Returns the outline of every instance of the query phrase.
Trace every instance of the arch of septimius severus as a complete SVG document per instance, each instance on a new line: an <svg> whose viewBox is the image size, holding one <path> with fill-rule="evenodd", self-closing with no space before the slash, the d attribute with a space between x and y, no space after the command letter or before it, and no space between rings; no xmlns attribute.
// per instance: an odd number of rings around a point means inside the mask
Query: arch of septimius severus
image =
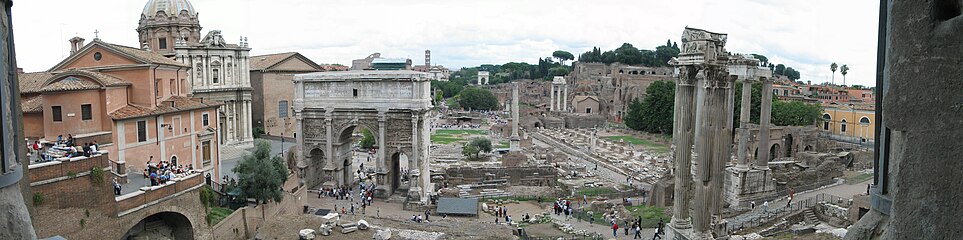
<svg viewBox="0 0 963 240"><path fill-rule="evenodd" d="M358 178L352 171L352 133L358 128L368 129L375 135L377 152L376 161L376 196L387 197L401 187L400 168L411 169L408 190L409 201L426 201L427 192L430 188L428 165L429 123L428 112L431 108L430 83L424 73L405 70L386 71L358 71L313 73L296 75L294 80L295 84L294 114L297 121L298 162L297 166L305 184L311 187L322 185L331 186L349 185ZM408 166L399 166L403 154L408 160Z"/></svg>

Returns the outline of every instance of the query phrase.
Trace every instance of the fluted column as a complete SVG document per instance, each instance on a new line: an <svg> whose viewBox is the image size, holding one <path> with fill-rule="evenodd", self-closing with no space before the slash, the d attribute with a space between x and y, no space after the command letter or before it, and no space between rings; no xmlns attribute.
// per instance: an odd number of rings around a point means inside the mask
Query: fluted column
<svg viewBox="0 0 963 240"><path fill-rule="evenodd" d="M394 169L386 170L385 154L386 150L385 144L386 122L386 117L384 113L379 113L378 128L378 148L376 164L377 167L377 171L381 172L388 171L398 171ZM378 184L384 184L383 182Z"/></svg>
<svg viewBox="0 0 963 240"><path fill-rule="evenodd" d="M303 117L301 112L299 111L294 113L296 121L295 132L296 136L295 137L297 145L295 152L296 155L295 158L297 162L297 168L299 172L299 182L301 186L305 185L305 176L306 178L305 170L307 166L306 161L304 158L304 144Z"/></svg>
<svg viewBox="0 0 963 240"><path fill-rule="evenodd" d="M726 149L731 149L731 139L727 146L724 138L731 138L730 133L724 131L731 128L724 126L732 121L726 118L732 118L731 112L726 114L729 109L728 102L728 74L720 74L726 67L710 66L704 72L705 78L699 80L699 90L697 99L696 124L695 156L693 159L694 175L693 186L694 198L692 204L692 217L693 233L697 236L712 237L712 220L717 208L721 206L721 192L717 191L718 184L722 184L722 168L731 157Z"/></svg>
<svg viewBox="0 0 963 240"><path fill-rule="evenodd" d="M520 149L519 120L520 122L519 111L519 95L518 84L514 82L512 93L512 103L511 107L512 113L512 133L510 139L510 151L519 151Z"/></svg>
<svg viewBox="0 0 963 240"><path fill-rule="evenodd" d="M743 83L742 88L740 120L740 126L738 130L738 136L739 138L737 154L738 154L737 167L739 169L747 169L749 168L747 156L748 141L749 135L748 125L750 120L751 98L751 90L752 82L745 80Z"/></svg>
<svg viewBox="0 0 963 240"><path fill-rule="evenodd" d="M556 89L554 84L551 84L550 103L550 111L555 111L555 91Z"/></svg>
<svg viewBox="0 0 963 240"><path fill-rule="evenodd" d="M568 110L567 105L567 95L568 97L567 85L563 85L563 90L564 94L563 94L561 99L563 107L562 106L562 111L565 112L569 111Z"/></svg>
<svg viewBox="0 0 963 240"><path fill-rule="evenodd" d="M769 169L768 164L770 152L769 144L771 115L772 95L772 81L764 78L762 80L763 87L762 88L762 96L760 116L760 128L758 138L759 138L758 153L756 157L756 164L755 168L765 170Z"/></svg>
<svg viewBox="0 0 963 240"><path fill-rule="evenodd" d="M674 180L675 186L674 192L673 215L671 222L674 228L683 229L691 228L691 223L689 201L691 197L690 190L692 182L691 173L692 145L693 145L695 114L696 107L695 102L696 95L695 84L695 67L687 66L680 68L680 76L677 80L677 84L675 97L673 141L674 147L673 158L675 176Z"/></svg>

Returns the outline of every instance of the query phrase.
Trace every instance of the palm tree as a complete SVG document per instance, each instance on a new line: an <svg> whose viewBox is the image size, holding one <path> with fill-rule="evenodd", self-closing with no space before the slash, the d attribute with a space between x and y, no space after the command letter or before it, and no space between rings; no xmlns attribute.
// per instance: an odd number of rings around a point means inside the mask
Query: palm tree
<svg viewBox="0 0 963 240"><path fill-rule="evenodd" d="M844 77L843 84L845 87L846 83L846 76L848 72L849 68L848 66L844 64L840 67L840 71L843 77Z"/></svg>
<svg viewBox="0 0 963 240"><path fill-rule="evenodd" d="M834 78L835 72L837 69L838 66L834 61L830 66L831 71L833 72L832 79L832 84L836 84L834 82Z"/></svg>

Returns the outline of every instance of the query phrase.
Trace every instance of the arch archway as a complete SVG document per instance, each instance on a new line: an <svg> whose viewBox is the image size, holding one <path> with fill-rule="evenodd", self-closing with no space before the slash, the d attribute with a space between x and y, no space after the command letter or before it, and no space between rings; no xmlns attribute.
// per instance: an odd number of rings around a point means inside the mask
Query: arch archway
<svg viewBox="0 0 963 240"><path fill-rule="evenodd" d="M832 120L832 118L828 113L824 113L822 119L823 117L823 129L826 130L830 130L830 124Z"/></svg>
<svg viewBox="0 0 963 240"><path fill-rule="evenodd" d="M775 144L773 144L770 148L769 156L769 160L770 162L779 157L779 151L781 148L779 144L777 143Z"/></svg>
<svg viewBox="0 0 963 240"><path fill-rule="evenodd" d="M150 215L141 220L127 231L122 239L194 239L194 230L189 218L182 214L177 212L166 211Z"/></svg>

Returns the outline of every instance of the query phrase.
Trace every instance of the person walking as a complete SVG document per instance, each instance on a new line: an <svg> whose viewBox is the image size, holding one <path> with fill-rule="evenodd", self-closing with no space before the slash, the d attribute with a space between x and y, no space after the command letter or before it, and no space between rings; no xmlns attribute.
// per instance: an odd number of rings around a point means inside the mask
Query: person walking
<svg viewBox="0 0 963 240"><path fill-rule="evenodd" d="M750 203L751 210L754 210L755 204L754 200L753 202L752 200Z"/></svg>
<svg viewBox="0 0 963 240"><path fill-rule="evenodd" d="M624 225L622 226L624 226L623 231L624 229L624 235L627 236L629 235L630 226L627 220L625 220L623 221Z"/></svg>
<svg viewBox="0 0 963 240"><path fill-rule="evenodd" d="M640 226L637 223L635 226L635 234L633 238L634 239L642 239Z"/></svg>
<svg viewBox="0 0 963 240"><path fill-rule="evenodd" d="M619 224L615 223L612 225L613 233L613 237L617 237L618 225Z"/></svg>

